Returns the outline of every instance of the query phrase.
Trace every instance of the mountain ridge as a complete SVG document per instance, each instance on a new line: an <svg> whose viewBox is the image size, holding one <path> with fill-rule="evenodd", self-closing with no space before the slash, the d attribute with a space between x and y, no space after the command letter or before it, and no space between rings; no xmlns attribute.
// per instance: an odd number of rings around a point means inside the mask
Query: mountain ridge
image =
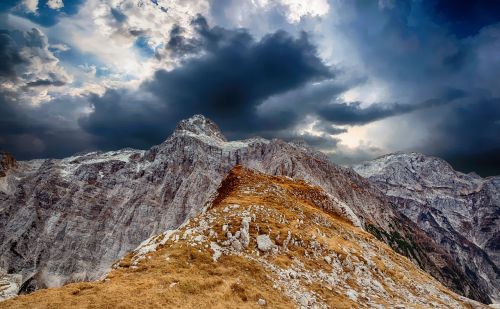
<svg viewBox="0 0 500 309"><path fill-rule="evenodd" d="M122 308L159 307L192 308L196 306L250 308L268 307L275 308L353 308L401 308L409 306L448 308L486 308L486 306L451 292L408 260L377 240L374 236L353 225L329 206L335 206L324 191L303 181L267 175L237 166L232 168L221 183L213 200L203 212L187 221L177 229L165 231L148 239L129 254L114 264L113 270L98 282L70 284L61 288L42 290L0 304L12 308L29 308L35 304L39 308L70 305L76 308L117 306Z"/></svg>
<svg viewBox="0 0 500 309"><path fill-rule="evenodd" d="M352 222L375 235L457 292L485 302L490 301L482 286L476 285L475 280L457 266L452 257L438 246L405 216L395 211L391 202L379 189L350 169L338 166L329 161L327 156L303 145L259 138L242 141L230 141L220 138L220 129L202 116L198 115L191 121L181 122L176 131L162 143L147 150L127 149L102 153L94 152L58 160L38 160L18 162L19 166L0 179L5 185L0 194L0 266L23 277L21 291L25 292L75 281L94 280L106 273L113 262L152 235L180 225L187 219L199 213L215 192L220 182L233 166L239 164L272 175L280 175L304 180L323 189L341 212L349 217Z"/></svg>
<svg viewBox="0 0 500 309"><path fill-rule="evenodd" d="M486 277L489 282L490 294L495 300L499 302L500 294L498 287L500 283L500 249L498 245L500 238L500 177L494 176L483 178L474 174L465 174L454 170L452 166L442 159L417 153L393 153L358 165L353 168L369 180L391 198L400 211L408 217L458 259L462 268L469 268L481 275L477 280L486 280L481 277Z"/></svg>

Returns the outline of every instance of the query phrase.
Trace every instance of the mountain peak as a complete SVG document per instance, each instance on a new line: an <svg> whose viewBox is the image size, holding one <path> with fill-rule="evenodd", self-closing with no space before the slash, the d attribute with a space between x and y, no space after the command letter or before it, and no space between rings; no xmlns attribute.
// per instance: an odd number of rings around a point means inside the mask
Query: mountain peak
<svg viewBox="0 0 500 309"><path fill-rule="evenodd" d="M455 171L449 163L440 158L416 152L396 152L394 153L387 154L372 160L358 164L353 167L358 173L364 177L370 177L376 175L385 174L387 169L396 169L398 173L406 173L407 171L411 171L413 176L415 173L428 175L432 174L434 180L441 179L444 177L456 177L460 172Z"/></svg>
<svg viewBox="0 0 500 309"><path fill-rule="evenodd" d="M181 120L176 127L175 132L185 132L185 131L199 135L204 135L209 137L213 137L219 139L223 141L227 141L227 140L222 133L218 126L211 120L200 114L195 114L189 118Z"/></svg>

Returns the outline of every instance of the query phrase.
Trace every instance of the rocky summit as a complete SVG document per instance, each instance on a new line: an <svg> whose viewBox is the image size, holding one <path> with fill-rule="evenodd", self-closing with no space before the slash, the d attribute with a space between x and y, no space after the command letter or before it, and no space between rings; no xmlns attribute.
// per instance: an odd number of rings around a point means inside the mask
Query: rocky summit
<svg viewBox="0 0 500 309"><path fill-rule="evenodd" d="M182 308L206 307L213 308L392 308L487 308L483 305L453 293L406 258L394 252L391 248L357 226L336 208L336 201L319 187L284 177L273 177L236 166L231 170L222 183L207 210L187 221L177 229L165 231L148 239L113 266L113 270L98 282L70 284L61 288L42 290L1 303L0 307L19 308L39 308L60 307L87 308L91 307L106 308L110 307L129 308L145 307Z"/></svg>
<svg viewBox="0 0 500 309"><path fill-rule="evenodd" d="M361 175L367 178L393 200L393 204L397 206L397 210L407 216L456 259L462 269L472 275L494 301L500 302L500 177L482 178L475 174L466 174L455 171L448 163L441 159L416 153L395 153L355 166L355 170Z"/></svg>
<svg viewBox="0 0 500 309"><path fill-rule="evenodd" d="M0 299L49 287L55 287L74 282L100 280L108 274L113 264L149 238L169 230L177 229L212 205L222 181L234 166L238 165L269 175L282 176L302 181L321 190L323 198L315 201L315 205L334 214L357 229L370 233L397 253L407 257L415 266L429 274L455 293L487 304L496 298L491 275L494 263L483 262L495 258L468 260L461 250L451 250L451 243L442 240L405 210L405 200L396 198L369 175L357 168L358 172L333 164L327 156L303 144L258 138L229 142L212 121L198 114L180 122L173 133L162 143L147 150L125 149L107 152L90 152L62 159L49 159L25 161L6 160L16 164L9 164L0 180L0 256L1 280L6 283L0 287ZM470 242L488 255L495 243L494 232L478 229ZM263 236L255 239L258 248L274 248L275 238ZM486 203L498 206L499 196L494 194L476 201L477 208ZM491 229L498 228L498 223L492 219ZM297 191L297 199L301 198L301 191Z"/></svg>

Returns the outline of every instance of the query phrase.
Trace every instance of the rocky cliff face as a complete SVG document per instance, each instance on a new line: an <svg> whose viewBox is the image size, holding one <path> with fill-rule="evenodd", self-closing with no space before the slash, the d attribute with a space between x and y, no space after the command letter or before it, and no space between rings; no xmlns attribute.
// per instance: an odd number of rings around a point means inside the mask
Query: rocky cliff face
<svg viewBox="0 0 500 309"><path fill-rule="evenodd" d="M95 152L58 160L49 159L21 162L3 178L0 193L0 265L10 273L22 274L22 293L44 287L58 286L67 282L96 279L104 275L115 260L123 256L145 239L164 230L178 227L188 218L198 214L211 199L224 176L234 165L239 164L273 175L280 175L304 180L323 189L335 203L335 209L354 224L370 232L421 267L453 290L472 298L485 302L489 301L485 290L475 282L475 278L457 266L453 256L446 252L405 216L394 210L389 199L366 180L353 171L332 164L326 156L302 145L275 140L255 139L240 141L227 141L214 123L202 116L198 115L180 122L174 133L162 143L146 151L128 149L103 153Z"/></svg>
<svg viewBox="0 0 500 309"><path fill-rule="evenodd" d="M500 301L500 177L482 178L474 174L465 174L455 171L448 163L441 159L416 153L397 153L384 156L375 160L354 167L358 173L367 178L390 197L399 210L414 222L448 252L455 257L461 268L475 277L477 281L488 293L493 300Z"/></svg>
<svg viewBox="0 0 500 309"><path fill-rule="evenodd" d="M10 170L17 167L17 164L15 159L11 154L4 152L0 152L0 177L5 177L9 170Z"/></svg>
<svg viewBox="0 0 500 309"><path fill-rule="evenodd" d="M42 290L1 303L8 308L44 308L63 307L86 308L90 307L149 308L254 308L258 307L286 308L486 308L486 306L453 293L411 262L371 235L351 223L349 218L338 213L337 202L318 187L284 177L273 177L237 166L231 170L218 190L218 194L208 210L190 219L178 229L165 231L146 240L136 249L114 265L114 269L100 282L70 284L61 288Z"/></svg>

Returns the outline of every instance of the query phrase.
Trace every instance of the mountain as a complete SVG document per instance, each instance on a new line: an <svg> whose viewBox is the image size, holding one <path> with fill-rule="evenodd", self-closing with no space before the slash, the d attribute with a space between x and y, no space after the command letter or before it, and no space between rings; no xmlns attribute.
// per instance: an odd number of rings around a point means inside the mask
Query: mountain
<svg viewBox="0 0 500 309"><path fill-rule="evenodd" d="M392 201L375 186L352 170L335 165L324 155L302 144L258 138L240 141L227 141L215 123L200 115L196 115L179 123L173 134L162 143L147 150L124 149L119 151L86 153L59 160L55 159L20 161L0 178L0 266L10 274L22 276L20 292L25 293L41 288L60 286L66 283L85 280L95 280L106 274L113 263L146 239L165 230L178 228L187 219L197 215L212 198L225 175L237 164L271 175L280 175L303 180L322 189L335 203L336 209L357 226L368 231L419 266L455 292L485 303L489 303L488 291L478 284L476 273L466 271L458 264L453 255L446 251L413 222L394 208Z"/></svg>
<svg viewBox="0 0 500 309"><path fill-rule="evenodd" d="M285 177L273 177L237 166L231 170L220 186L208 210L189 220L178 229L165 231L144 241L139 247L114 265L114 269L100 282L70 284L61 288L42 290L1 303L0 307L17 308L47 308L60 307L87 308L136 308L140 307L185 308L205 307L214 308L253 308L258 307L285 308L403 308L410 307L431 308L487 308L483 305L453 293L415 265L370 234L352 224L349 217L342 214L335 199L317 187Z"/></svg>
<svg viewBox="0 0 500 309"><path fill-rule="evenodd" d="M491 299L500 303L500 177L494 177L482 178L475 174L466 174L455 171L448 163L441 159L416 153L394 153L353 167L357 172L368 179L386 194L391 197L398 210L413 221L443 248L454 257L464 272L474 274L480 286L487 290Z"/></svg>

